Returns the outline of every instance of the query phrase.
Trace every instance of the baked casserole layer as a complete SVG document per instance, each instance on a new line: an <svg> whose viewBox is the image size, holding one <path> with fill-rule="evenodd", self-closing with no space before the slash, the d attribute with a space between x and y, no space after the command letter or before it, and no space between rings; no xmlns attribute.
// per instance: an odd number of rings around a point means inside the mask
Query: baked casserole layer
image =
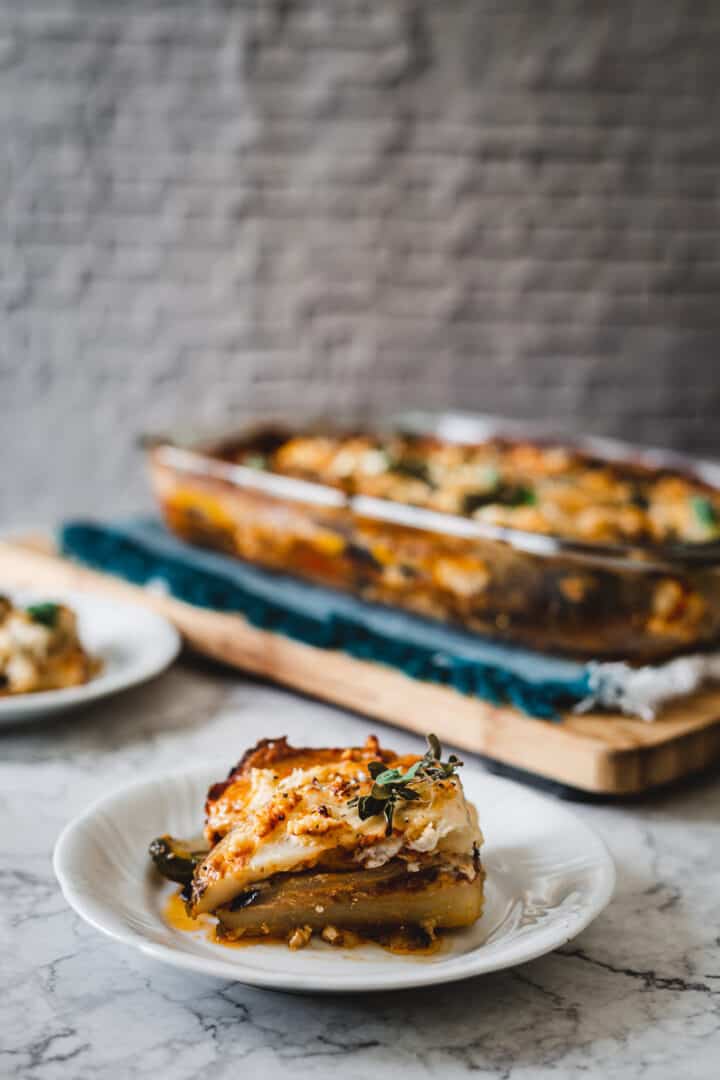
<svg viewBox="0 0 720 1080"><path fill-rule="evenodd" d="M174 880L182 880L183 866L187 869L184 894L190 916L216 915L225 937L283 937L292 943L319 931L326 937L350 930L374 938L391 928L418 927L431 937L437 930L470 925L482 914L483 874L479 856L482 839L475 808L466 801L454 757L443 763L435 739L424 757L383 751L373 736L360 748L293 749L284 738L262 741L246 754L225 780L210 788L206 804L205 840L208 850L202 857L166 837L154 842L150 851L161 871Z"/></svg>
<svg viewBox="0 0 720 1080"><path fill-rule="evenodd" d="M559 444L495 438L473 444L447 442L435 437L307 434L287 435L269 428L243 438L187 452L163 444L150 450L149 463L154 489L168 526L183 539L277 570L357 594L364 599L463 626L469 630L536 649L594 659L615 658L647 663L711 645L720 638L720 494L697 474L625 460L608 460Z"/></svg>

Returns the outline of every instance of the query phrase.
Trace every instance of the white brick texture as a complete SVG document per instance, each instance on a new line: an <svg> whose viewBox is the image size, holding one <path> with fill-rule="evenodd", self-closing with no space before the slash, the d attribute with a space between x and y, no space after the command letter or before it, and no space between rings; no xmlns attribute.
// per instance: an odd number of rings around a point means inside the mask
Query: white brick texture
<svg viewBox="0 0 720 1080"><path fill-rule="evenodd" d="M0 513L5 524L90 511L122 511L143 504L144 486L135 445L138 434L189 419L210 422L267 410L371 411L413 403L557 418L562 425L714 453L720 450L718 352L720 329L720 65L720 4L690 0L292 0L5 0L0 7L0 123L3 149L0 237L0 425L3 453Z"/></svg>

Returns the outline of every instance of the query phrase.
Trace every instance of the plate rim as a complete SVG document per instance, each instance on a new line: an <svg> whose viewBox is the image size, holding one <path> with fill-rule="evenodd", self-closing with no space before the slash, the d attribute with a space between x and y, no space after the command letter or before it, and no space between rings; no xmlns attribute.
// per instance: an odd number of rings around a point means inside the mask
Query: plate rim
<svg viewBox="0 0 720 1080"><path fill-rule="evenodd" d="M63 589L42 590L11 588L6 593L11 597L42 598L66 602L72 607L97 604L118 607L138 614L163 632L162 647L150 662L137 662L129 677L126 671L120 670L107 674L101 673L86 683L81 685L8 696L0 698L0 728L15 726L34 720L44 720L57 713L85 705L100 699L144 684L167 669L178 656L182 646L182 639L178 630L170 620L150 607L99 592Z"/></svg>
<svg viewBox="0 0 720 1080"><path fill-rule="evenodd" d="M281 972L247 967L240 962L194 954L149 940L140 932L103 921L102 914L108 904L98 900L81 884L74 882L67 866L69 848L99 813L105 812L116 802L122 802L158 784L198 777L215 768L211 760L191 767L157 772L119 787L95 800L83 811L65 825L55 842L52 861L53 870L67 904L91 926L113 940L132 947L151 958L178 968L258 988L305 993L360 993L409 989L454 982L514 967L553 952L577 936L601 913L611 900L616 886L615 863L604 841L593 828L566 807L515 782L474 769L473 774L497 789L520 791L532 801L550 806L591 838L597 849L600 878L593 895L580 913L571 915L567 925L558 928L553 941L525 939L516 958L473 962L472 957L482 957L482 948L450 958L447 963L418 968L398 967L397 972L378 975ZM219 769L226 770L227 761Z"/></svg>

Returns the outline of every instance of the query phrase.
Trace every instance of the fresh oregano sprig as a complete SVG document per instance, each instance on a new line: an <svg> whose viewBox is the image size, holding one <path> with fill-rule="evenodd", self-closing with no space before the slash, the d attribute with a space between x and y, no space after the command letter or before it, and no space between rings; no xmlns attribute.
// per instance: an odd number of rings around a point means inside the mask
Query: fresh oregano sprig
<svg viewBox="0 0 720 1080"><path fill-rule="evenodd" d="M404 773L398 768L387 768L382 761L369 762L368 771L373 780L373 785L369 794L352 798L346 805L357 808L359 819L364 820L377 815L384 815L386 822L385 836L391 836L393 828L393 817L396 806L403 801L416 801L422 797L419 791L409 785L449 778L464 763L451 754L446 762L442 762L442 745L433 733L427 736L428 748L424 756Z"/></svg>

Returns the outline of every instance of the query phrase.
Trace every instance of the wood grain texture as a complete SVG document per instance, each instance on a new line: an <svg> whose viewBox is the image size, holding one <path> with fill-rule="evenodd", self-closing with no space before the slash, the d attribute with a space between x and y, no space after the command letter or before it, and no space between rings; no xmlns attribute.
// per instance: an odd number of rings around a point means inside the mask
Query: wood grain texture
<svg viewBox="0 0 720 1080"><path fill-rule="evenodd" d="M631 795L676 780L720 760L720 689L710 689L669 705L654 724L608 713L568 714L557 724L531 718L510 707L498 707L447 688L413 679L391 668L299 642L253 627L241 616L213 612L81 567L58 556L41 536L16 541L0 543L0 582L5 589L19 588L93 591L145 605L165 615L177 626L189 646L203 654L319 698L422 734L432 730L447 742L511 766L594 794Z"/></svg>

